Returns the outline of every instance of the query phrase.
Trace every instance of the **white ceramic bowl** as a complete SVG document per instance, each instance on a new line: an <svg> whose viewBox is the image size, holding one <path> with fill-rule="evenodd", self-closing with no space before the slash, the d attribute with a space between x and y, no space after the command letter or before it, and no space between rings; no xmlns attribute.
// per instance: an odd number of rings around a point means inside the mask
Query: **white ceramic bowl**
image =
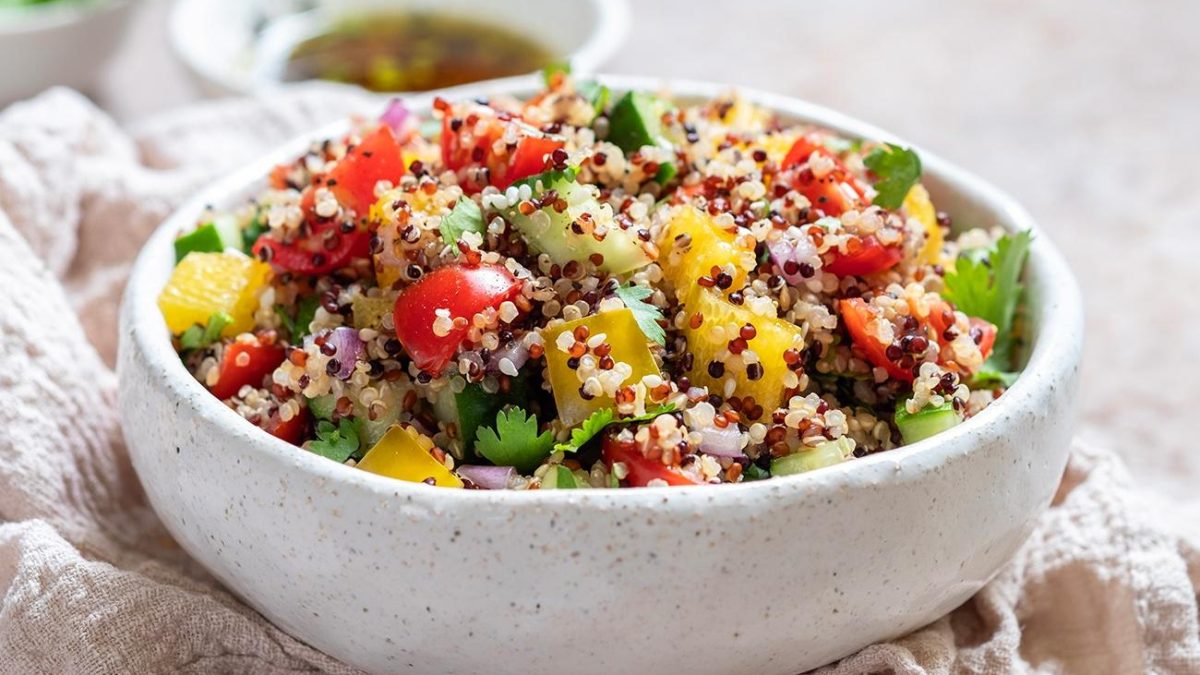
<svg viewBox="0 0 1200 675"><path fill-rule="evenodd" d="M207 204L231 204L255 192L270 166L302 151L309 139L338 135L345 127L336 124L295 142L196 196L157 230L138 259L124 302L120 356L121 404L128 447L151 502L179 543L230 589L292 635L367 670L474 673L795 673L838 658L872 642L904 634L951 610L977 591L1016 550L1051 499L1063 471L1071 432L1082 333L1081 298L1062 257L1025 211L995 189L925 151L921 153L933 199L959 222L1036 232L1027 270L1032 341L1027 368L1014 387L978 416L930 440L798 476L728 486L527 492L449 490L396 481L339 465L276 440L229 411L188 374L173 351L154 299L172 270L172 239ZM893 139L876 128L795 99L745 90L746 96L797 120L816 122L860 137ZM705 84L607 77L614 89L666 87L681 95L710 96L724 88ZM527 78L459 89L463 95L532 91Z"/></svg>
<svg viewBox="0 0 1200 675"><path fill-rule="evenodd" d="M95 84L97 75L119 45L137 3L133 0L66 0L45 5L0 9L0 105L33 95L55 84L86 90Z"/></svg>
<svg viewBox="0 0 1200 675"><path fill-rule="evenodd" d="M283 50L286 36L302 27L286 17L299 11L317 8L341 13L383 8L389 11L420 10L471 16L533 38L560 58L570 62L575 73L593 72L621 46L630 26L628 0L506 0L502 2L474 0L177 0L169 19L169 35L173 49L209 95L246 93L276 85L280 68L261 61ZM278 30L265 29L276 19L288 24L277 26Z"/></svg>

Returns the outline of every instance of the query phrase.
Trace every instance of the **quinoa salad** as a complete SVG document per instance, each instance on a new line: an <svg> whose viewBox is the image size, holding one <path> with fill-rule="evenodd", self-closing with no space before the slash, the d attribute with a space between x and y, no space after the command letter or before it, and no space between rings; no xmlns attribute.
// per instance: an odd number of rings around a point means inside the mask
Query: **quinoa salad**
<svg viewBox="0 0 1200 675"><path fill-rule="evenodd" d="M910 148L787 121L731 92L707 101L678 101L665 92L620 91L549 68L544 90L525 100L504 96L473 100L435 100L429 114L419 114L395 99L378 119L354 119L346 136L315 141L304 155L272 169L257 197L229 210L208 209L175 243L176 265L158 300L175 348L192 376L247 423L331 461L402 480L465 489L575 489L736 483L804 472L920 441L979 413L1012 386L1021 340L1020 281L1030 234L952 226L921 183L921 158Z"/></svg>

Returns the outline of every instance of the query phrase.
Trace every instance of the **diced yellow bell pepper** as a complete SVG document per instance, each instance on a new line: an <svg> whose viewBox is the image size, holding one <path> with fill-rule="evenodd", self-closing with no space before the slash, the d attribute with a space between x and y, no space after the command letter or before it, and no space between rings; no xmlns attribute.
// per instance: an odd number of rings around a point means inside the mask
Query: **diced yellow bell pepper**
<svg viewBox="0 0 1200 675"><path fill-rule="evenodd" d="M732 380L735 386L733 395L742 398L749 396L768 413L784 404L785 380L789 369L783 355L789 349L803 350L803 335L800 328L782 319L755 314L745 307L732 304L710 289L696 288L685 303L687 348L692 356L692 369L687 374L694 386L707 386L711 394L725 396L725 382ZM743 327L748 324L754 327L755 335L746 341L747 346L757 357L761 370L745 362L743 356L730 354L729 343L739 337ZM698 313L703 318L698 328L691 328L691 317Z"/></svg>
<svg viewBox="0 0 1200 675"><path fill-rule="evenodd" d="M602 392L587 400L580 391L589 374L604 377L599 369L591 373L570 366L571 354L560 349L557 342L560 335L573 332L580 326L587 327L589 339L600 334L606 335L603 344L609 345L608 355L614 362L613 371L623 367L619 364L626 364L631 371L620 385L633 385L647 375L660 374L645 335L638 326L632 311L626 308L592 315L556 326L543 332L543 337L550 382L560 418L565 425L580 423L596 410L614 405L614 398ZM596 357L594 349L588 348L579 358L589 358L599 364L601 357Z"/></svg>
<svg viewBox="0 0 1200 675"><path fill-rule="evenodd" d="M353 324L356 329L369 328L378 329L382 322L383 317L394 310L395 300L394 298L384 296L380 297L365 296L360 294L353 297L351 301L351 306L353 314Z"/></svg>
<svg viewBox="0 0 1200 675"><path fill-rule="evenodd" d="M258 304L259 292L267 282L271 273L268 265L242 254L228 251L223 253L191 252L179 262L158 298L158 305L171 332L178 335L196 324L204 325L214 313L223 312L233 319L221 333L227 337L251 330L254 326L253 316Z"/></svg>
<svg viewBox="0 0 1200 675"><path fill-rule="evenodd" d="M463 482L428 452L434 445L432 440L416 431L413 427L396 425L390 428L377 444L371 448L357 465L359 469L409 482L423 482L432 477L437 486L462 488Z"/></svg>
<svg viewBox="0 0 1200 675"><path fill-rule="evenodd" d="M740 244L736 235L717 226L710 215L690 206L684 206L675 213L659 244L661 253L659 261L665 277L672 285L678 296L683 297L697 285L697 280L703 276L710 276L713 266L724 268L732 263L732 283L724 292L729 293L745 287L747 275L755 266L756 261L753 249ZM678 246L679 239L685 235L691 242L686 248Z"/></svg>
<svg viewBox="0 0 1200 675"><path fill-rule="evenodd" d="M907 215L920 221L924 226L927 233L927 240L918 255L920 261L929 264L935 264L940 263L943 243L943 235L940 227L937 222L936 212L926 189L920 184L916 184L910 190L906 196L902 206Z"/></svg>

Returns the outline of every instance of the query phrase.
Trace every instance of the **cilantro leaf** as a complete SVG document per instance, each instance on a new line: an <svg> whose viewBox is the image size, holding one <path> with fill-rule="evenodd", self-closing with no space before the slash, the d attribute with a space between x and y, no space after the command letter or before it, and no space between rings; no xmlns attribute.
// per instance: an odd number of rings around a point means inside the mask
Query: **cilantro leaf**
<svg viewBox="0 0 1200 675"><path fill-rule="evenodd" d="M984 259L960 257L956 260L954 270L946 274L944 296L962 312L988 321L997 327L997 336L993 352L981 372L993 373L1003 383L1002 375L1011 365L1013 341L1012 326L1023 289L1020 278L1032 239L1031 233L1026 231L1013 235L1005 235L998 240L995 246Z"/></svg>
<svg viewBox="0 0 1200 675"><path fill-rule="evenodd" d="M477 432L475 443L475 450L487 459L498 466L512 466L524 473L530 472L552 453L554 446L553 434L548 430L539 435L537 419L520 408L515 407L505 410L501 410L496 417L495 429L488 427L480 427Z"/></svg>
<svg viewBox="0 0 1200 675"><path fill-rule="evenodd" d="M464 195L457 202L451 212L443 217L439 227L444 243L453 246L460 240L465 232L473 232L481 234L485 231L485 225L480 207L473 199Z"/></svg>
<svg viewBox="0 0 1200 675"><path fill-rule="evenodd" d="M555 451L568 452L576 452L590 440L601 433L605 427L615 423L629 423L647 421L651 420L662 414L671 412L676 409L673 405L667 404L648 411L642 415L620 418L616 417L614 409L610 408L598 409L571 431L569 441L565 443L559 443L554 446Z"/></svg>
<svg viewBox="0 0 1200 675"><path fill-rule="evenodd" d="M198 325L191 326L181 334L179 339L181 348L186 349L198 349L206 347L217 341L223 329L232 322L232 318L224 312L216 312L210 316L206 326L202 327Z"/></svg>
<svg viewBox="0 0 1200 675"><path fill-rule="evenodd" d="M541 73L545 87L549 88L553 86L554 81L558 75L566 76L571 74L571 65L567 62L552 62L543 67Z"/></svg>
<svg viewBox="0 0 1200 675"><path fill-rule="evenodd" d="M274 310L282 325L287 331L290 338L294 343L310 333L309 329L320 300L315 296L309 296L301 299L297 302L295 316L290 315L282 305L277 305Z"/></svg>
<svg viewBox="0 0 1200 675"><path fill-rule="evenodd" d="M359 450L359 442L357 426L354 421L348 418L343 418L336 427L332 422L323 420L318 423L316 431L317 439L309 442L308 449L315 453L338 462L344 462Z"/></svg>
<svg viewBox="0 0 1200 675"><path fill-rule="evenodd" d="M913 150L888 143L871 151L863 160L865 165L880 179L874 186L878 193L872 203L888 209L900 208L910 189L919 181L922 170L920 159Z"/></svg>
<svg viewBox="0 0 1200 675"><path fill-rule="evenodd" d="M615 293L633 313L639 327L648 339L661 345L665 345L666 341L665 331L658 322L663 316L661 310L655 306L643 301L652 294L653 290L645 286L631 285L624 287L618 287Z"/></svg>

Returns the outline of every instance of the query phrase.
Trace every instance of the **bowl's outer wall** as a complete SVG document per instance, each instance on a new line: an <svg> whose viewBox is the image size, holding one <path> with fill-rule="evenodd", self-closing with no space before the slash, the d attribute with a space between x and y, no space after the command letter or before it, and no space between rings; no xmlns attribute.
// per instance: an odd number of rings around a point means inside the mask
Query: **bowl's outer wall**
<svg viewBox="0 0 1200 675"><path fill-rule="evenodd" d="M152 505L180 544L234 592L288 632L349 663L375 672L538 673L730 672L795 673L924 625L963 602L989 580L1025 539L1053 494L1065 465L1071 431L1082 325L1077 290L1060 257L1044 236L1036 243L1029 270L1034 323L1042 333L1028 370L998 404L956 429L922 444L801 476L719 488L527 493L447 491L382 479L297 451L242 422L191 380L171 351L153 300L170 269L172 233L191 221L202 202L230 203L231 189L247 194L249 180L203 195L158 231L139 260L123 309L120 366L123 423L132 459ZM925 163L934 197L990 222L1024 228L1029 216L975 180L932 158ZM763 95L758 98L791 113L867 136L876 130L795 102ZM706 94L702 88L676 83L676 92ZM647 87L658 83L626 79L616 85Z"/></svg>

